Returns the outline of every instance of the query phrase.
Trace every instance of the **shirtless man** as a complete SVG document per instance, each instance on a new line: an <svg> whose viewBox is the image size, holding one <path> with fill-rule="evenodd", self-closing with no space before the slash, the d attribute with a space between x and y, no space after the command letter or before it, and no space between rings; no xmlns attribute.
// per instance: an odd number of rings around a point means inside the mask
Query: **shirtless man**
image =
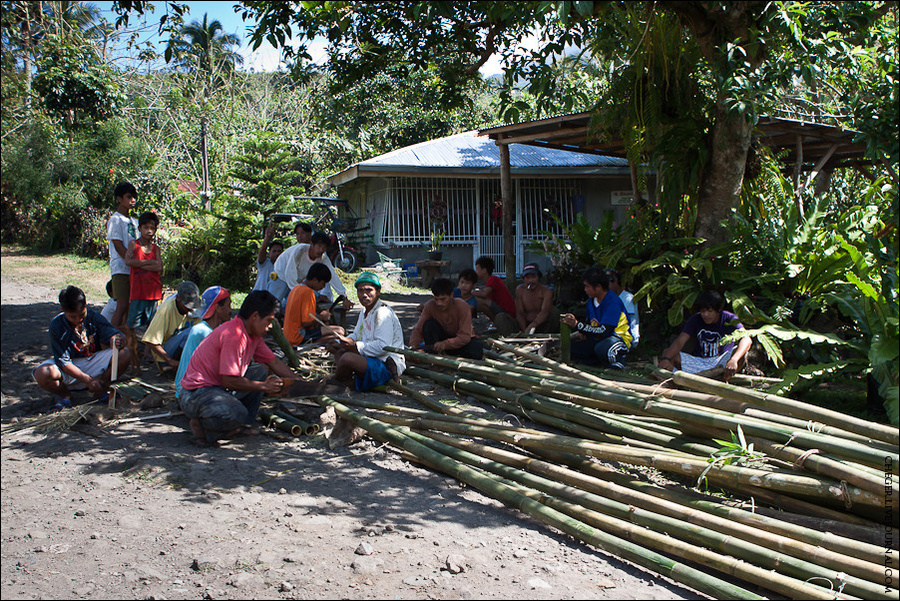
<svg viewBox="0 0 900 601"><path fill-rule="evenodd" d="M560 314L552 302L552 291L540 282L542 274L536 264L527 264L523 270L523 277L524 283L517 287L515 299L516 307L516 318L522 333L531 334L536 332L547 333L559 333Z"/></svg>

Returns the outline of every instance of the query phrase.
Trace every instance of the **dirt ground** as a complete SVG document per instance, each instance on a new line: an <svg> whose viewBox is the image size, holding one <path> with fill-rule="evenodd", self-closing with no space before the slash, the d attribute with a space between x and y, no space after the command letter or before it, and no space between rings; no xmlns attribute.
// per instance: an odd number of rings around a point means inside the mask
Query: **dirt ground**
<svg viewBox="0 0 900 601"><path fill-rule="evenodd" d="M332 450L321 436L282 441L263 435L231 441L218 449L200 448L191 443L184 416L118 425L101 438L74 431L37 433L29 429L2 435L2 599L304 599L351 598L658 599L703 598L699 594L583 544L442 475L404 461L397 453L368 439ZM30 371L49 355L47 325L58 310L56 290L43 283L2 279L2 422L48 410L52 400L30 379ZM418 298L392 301L409 331ZM145 365L144 374L151 383L168 383ZM436 390L437 398L452 398L452 392Z"/></svg>

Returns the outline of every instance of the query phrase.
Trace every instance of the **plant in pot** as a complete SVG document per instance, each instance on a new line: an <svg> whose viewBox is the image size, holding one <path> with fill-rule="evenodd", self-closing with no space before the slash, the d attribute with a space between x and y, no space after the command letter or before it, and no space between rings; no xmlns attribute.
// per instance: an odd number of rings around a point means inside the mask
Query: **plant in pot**
<svg viewBox="0 0 900 601"><path fill-rule="evenodd" d="M443 231L438 229L431 230L430 240L422 243L428 254L428 259L436 261L442 259L442 241L445 235Z"/></svg>

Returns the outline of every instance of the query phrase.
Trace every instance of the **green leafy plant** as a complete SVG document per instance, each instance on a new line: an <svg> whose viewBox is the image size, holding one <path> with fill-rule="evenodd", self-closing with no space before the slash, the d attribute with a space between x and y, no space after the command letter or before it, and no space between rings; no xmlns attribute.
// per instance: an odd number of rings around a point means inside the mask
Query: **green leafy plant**
<svg viewBox="0 0 900 601"><path fill-rule="evenodd" d="M442 242L445 236L445 231L435 228L430 232L429 240L421 243L423 247L429 252L439 252L442 248Z"/></svg>
<svg viewBox="0 0 900 601"><path fill-rule="evenodd" d="M721 448L711 454L707 461L709 465L697 478L696 488L707 485L706 476L713 467L723 465L736 465L759 466L765 464L766 460L765 454L755 450L753 443L748 443L739 424L735 432L731 432L731 442L718 439L713 439Z"/></svg>

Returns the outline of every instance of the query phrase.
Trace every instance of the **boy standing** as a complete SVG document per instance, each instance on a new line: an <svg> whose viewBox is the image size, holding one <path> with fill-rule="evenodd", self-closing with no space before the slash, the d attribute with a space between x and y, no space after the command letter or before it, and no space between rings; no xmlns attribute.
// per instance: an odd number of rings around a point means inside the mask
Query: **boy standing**
<svg viewBox="0 0 900 601"><path fill-rule="evenodd" d="M318 312L317 303L317 294L328 285L332 275L327 266L320 263L314 263L309 269L303 282L294 287L288 296L284 312L284 335L292 345L296 345L319 340L323 338L321 327L309 314L315 315L323 322L327 323L330 318L330 313L326 308ZM343 328L335 326L331 328L343 335ZM327 334L324 338L331 337Z"/></svg>
<svg viewBox="0 0 900 601"><path fill-rule="evenodd" d="M513 333L516 328L516 308L515 301L503 281L498 277L493 275L494 261L490 257L482 256L475 261L475 270L479 280L485 283L484 288L473 292L478 299L478 311L484 313L493 323L504 337Z"/></svg>
<svg viewBox="0 0 900 601"><path fill-rule="evenodd" d="M376 273L364 272L357 279L355 283L359 300L364 309L360 314L355 331L349 336L339 336L340 348L335 355L335 378L339 380L347 380L354 375L356 390L366 391L382 385L392 378L397 378L405 369L405 359L401 354L386 352L385 346L403 348L404 342L401 325L393 309L380 301L381 283Z"/></svg>
<svg viewBox="0 0 900 601"><path fill-rule="evenodd" d="M552 302L552 291L541 283L541 272L536 264L527 264L523 270L523 277L524 283L517 287L515 300L516 304L516 318L521 331L527 334L542 333L559 333L559 312Z"/></svg>
<svg viewBox="0 0 900 601"><path fill-rule="evenodd" d="M161 280L162 262L158 246L153 242L160 221L155 213L148 211L141 214L138 221L139 238L131 242L124 261L131 269L129 311L126 325L130 329L148 326L162 297L162 287Z"/></svg>
<svg viewBox="0 0 900 601"><path fill-rule="evenodd" d="M563 316L563 322L579 331L572 335L571 353L574 360L590 365L597 365L619 369L624 369L624 361L630 347L631 339L626 309L618 296L609 292L609 279L602 269L595 266L586 270L582 277L585 292L588 297L586 318L585 322L579 322L572 313Z"/></svg>
<svg viewBox="0 0 900 601"><path fill-rule="evenodd" d="M481 340L473 337L472 315L470 307L463 300L452 298L453 284L448 278L437 278L432 284L433 299L425 303L422 313L410 337L410 348L416 349L421 346L425 352L443 353L468 358L483 359L483 348Z"/></svg>
<svg viewBox="0 0 900 601"><path fill-rule="evenodd" d="M74 405L70 397L70 389L87 388L96 399L108 391L110 383L110 364L114 353L118 353L119 371L127 369L131 356L124 344L124 337L100 314L87 308L84 291L74 286L69 286L60 292L59 301L62 311L50 323L49 331L53 357L39 365L32 374L40 388L55 396L54 412ZM104 343L110 348L100 349Z"/></svg>
<svg viewBox="0 0 900 601"><path fill-rule="evenodd" d="M274 269L274 263L284 250L284 246L282 242L278 241L272 241L274 236L275 228L274 224L270 224L267 228L265 234L264 239L259 249L257 257L257 263L258 275L253 290L265 290L267 284Z"/></svg>
<svg viewBox="0 0 900 601"><path fill-rule="evenodd" d="M117 304L111 323L115 327L123 326L128 315L130 295L130 268L125 264L125 259L130 243L135 239L138 225L136 220L130 216L130 212L135 206L137 195L135 187L130 182L122 182L115 187L114 194L117 204L117 210L110 218L107 225L107 237L109 245L110 268L113 294L112 298L116 299Z"/></svg>

